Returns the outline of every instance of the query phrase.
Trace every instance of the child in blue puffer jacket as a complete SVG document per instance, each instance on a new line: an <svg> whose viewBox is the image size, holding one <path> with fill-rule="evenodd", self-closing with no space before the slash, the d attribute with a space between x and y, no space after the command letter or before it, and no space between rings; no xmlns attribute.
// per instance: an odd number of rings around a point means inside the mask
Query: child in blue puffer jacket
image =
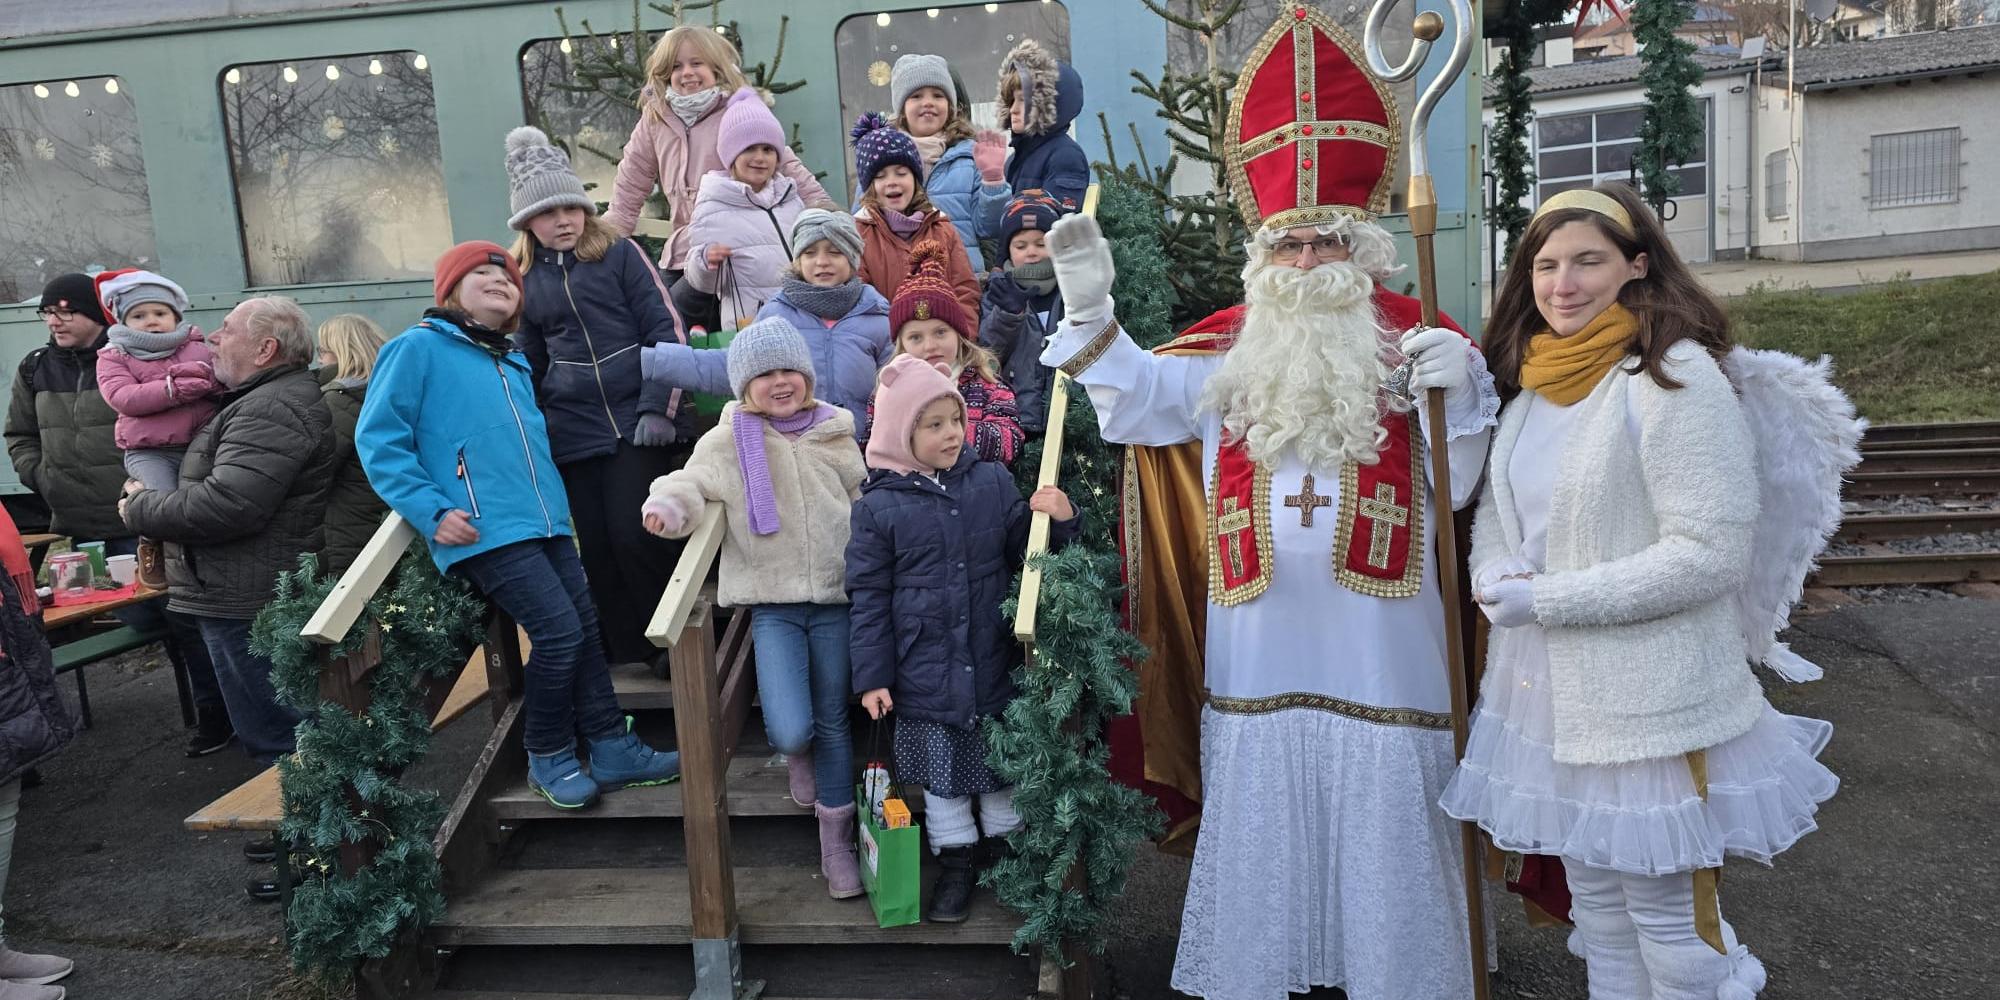
<svg viewBox="0 0 2000 1000"><path fill-rule="evenodd" d="M928 838L942 868L926 916L934 922L960 922L967 918L973 881L972 847L979 837L1001 838L1021 827L1010 793L985 763L987 751L978 723L998 715L1015 694L1010 672L1022 659L1001 606L1014 573L1023 562L1032 511L1052 516L1052 542L1060 545L1076 532L1081 518L1062 490L1046 486L1024 501L1004 465L977 460L966 442L965 405L949 367L903 354L882 371L876 397L875 424L865 455L871 472L852 511L846 562L854 688L873 719L895 710L894 761L900 782L923 787ZM979 797L977 825L971 797Z"/></svg>
<svg viewBox="0 0 2000 1000"><path fill-rule="evenodd" d="M679 548L639 530L629 515L654 479L681 466L691 448L695 430L692 409L670 388L643 382L638 350L651 344L684 342L684 334L652 261L634 241L620 238L600 216L565 154L538 129L524 126L509 132L506 142L513 228L519 232L512 254L523 276L526 301L514 339L530 362L537 399L549 426L550 446L571 506L582 559L600 617L601 639L613 664L651 661L662 655L643 634L678 558Z"/></svg>
<svg viewBox="0 0 2000 1000"><path fill-rule="evenodd" d="M890 303L857 275L863 245L854 220L848 213L816 208L802 211L793 224L789 238L796 252L779 291L758 313L759 320L776 316L790 322L804 337L813 361L814 397L850 412L859 438L865 439L867 407L878 370L895 354L889 321ZM730 393L726 349L697 349L674 343L646 349L641 358L648 381L656 385L718 395Z"/></svg>
<svg viewBox="0 0 2000 1000"><path fill-rule="evenodd" d="M356 425L355 446L369 481L379 496L425 538L439 570L464 577L523 628L533 646L525 670L523 734L531 786L559 809L579 809L595 801L601 789L667 783L679 777L678 753L658 753L638 739L618 703L599 636L597 614L570 531L571 513L550 449L548 434L531 382L530 362L508 339L521 318L522 279L512 257L496 244L474 240L447 251L437 262L434 294L439 307L382 348ZM589 745L588 771L578 760L578 736Z"/></svg>
<svg viewBox="0 0 2000 1000"><path fill-rule="evenodd" d="M924 189L933 205L949 217L961 238L974 273L986 270L980 240L994 238L1012 190L1004 175L1008 140L1003 133L991 129L975 132L960 104L956 80L943 56L911 53L900 56L892 69L890 87L895 113L889 124L912 138L923 164ZM865 188L856 187L854 202L858 207Z"/></svg>
<svg viewBox="0 0 2000 1000"><path fill-rule="evenodd" d="M1023 39L1003 60L999 80L999 105L1008 110L1013 151L1003 175L1013 191L1044 189L1067 213L1081 210L1090 174L1089 159L1067 130L1083 108L1082 78L1072 66L1061 62L1032 39Z"/></svg>

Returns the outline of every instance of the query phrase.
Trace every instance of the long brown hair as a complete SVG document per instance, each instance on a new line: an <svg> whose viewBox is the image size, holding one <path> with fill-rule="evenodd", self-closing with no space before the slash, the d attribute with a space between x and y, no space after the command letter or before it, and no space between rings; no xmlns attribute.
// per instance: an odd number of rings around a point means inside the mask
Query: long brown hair
<svg viewBox="0 0 2000 1000"><path fill-rule="evenodd" d="M1533 280L1534 259L1557 229L1574 221L1592 224L1630 262L1643 252L1649 261L1646 276L1630 280L1619 290L1617 300L1638 320L1638 329L1627 348L1638 364L1627 371L1643 370L1664 388L1676 389L1682 386L1665 373L1665 354L1675 343L1692 339L1719 360L1730 350L1729 319L1718 302L1696 278L1674 250L1659 220L1628 184L1614 183L1593 188L1623 206L1635 232L1629 236L1603 214L1584 208L1559 208L1533 218L1516 248L1494 300L1494 307L1481 346L1502 398L1511 398L1520 391L1520 371L1530 338L1549 329L1535 299Z"/></svg>
<svg viewBox="0 0 2000 1000"><path fill-rule="evenodd" d="M935 207L921 182L913 182L913 191L905 214L911 216L932 211ZM862 207L871 209L876 217L881 218L884 208L880 199L876 194L871 180L864 188L860 203Z"/></svg>

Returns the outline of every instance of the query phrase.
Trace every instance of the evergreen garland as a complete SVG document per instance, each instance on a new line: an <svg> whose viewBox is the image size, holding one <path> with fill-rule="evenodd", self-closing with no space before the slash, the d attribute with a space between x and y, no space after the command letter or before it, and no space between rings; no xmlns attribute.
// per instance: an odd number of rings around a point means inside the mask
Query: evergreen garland
<svg viewBox="0 0 2000 1000"><path fill-rule="evenodd" d="M1065 941L1079 942L1100 954L1106 945L1105 922L1124 885L1137 845L1160 831L1161 818L1147 795L1110 779L1104 733L1109 720L1129 713L1138 685L1131 666L1147 654L1125 628L1121 611L1121 560L1116 542L1122 450L1103 441L1086 394L1073 388L1068 407L1060 483L1084 516L1084 532L1062 550L1043 557L1035 667L1015 672L1020 695L985 730L994 772L1014 789L1014 806L1025 826L1010 838L1014 852L984 876L1002 903L1024 917L1013 943L1017 951L1038 945L1049 956L1060 956ZM1171 332L1172 295L1167 262L1155 242L1157 217L1152 198L1125 174L1109 174L1101 182L1098 218L1111 247L1117 274L1113 290L1121 323L1142 344L1159 343ZM1025 491L1031 491L1040 463L1038 441L1014 464ZM1069 884L1072 867L1081 864L1081 884Z"/></svg>
<svg viewBox="0 0 2000 1000"><path fill-rule="evenodd" d="M478 639L486 605L461 583L441 577L421 545L398 565L395 588L372 599L346 639L330 651L337 657L359 649L372 629L379 629L382 661L370 674L371 705L361 716L320 698L321 647L298 634L337 582L320 574L316 555L302 555L297 571L279 576L274 598L254 620L251 650L272 660L277 698L308 715L298 729L295 752L278 760L284 809L280 840L298 853L303 882L291 892L287 942L294 967L330 978L349 972L359 959L384 957L402 930L424 926L442 914L441 871L432 843L446 811L437 793L406 788L396 778L428 750L432 730L418 681L452 676ZM351 875L340 871L339 852L342 844L367 844L375 850L371 861Z"/></svg>
<svg viewBox="0 0 2000 1000"><path fill-rule="evenodd" d="M1639 132L1639 142L1634 159L1644 197L1659 214L1667 201L1680 190L1680 178L1669 169L1689 161L1702 151L1703 125L1700 105L1692 90L1702 81L1702 70L1693 58L1695 44L1674 34L1694 10L1692 0L1638 0L1631 9L1635 41L1642 47L1640 81L1645 85L1648 103Z"/></svg>
<svg viewBox="0 0 2000 1000"><path fill-rule="evenodd" d="M1496 119L1490 134L1490 164L1500 183L1495 205L1491 208L1491 226L1506 233L1504 255L1509 256L1531 217L1536 175L1528 146L1528 129L1533 116L1531 86L1527 71L1539 42L1536 25L1529 20L1522 4L1512 7L1500 28L1507 43L1497 73Z"/></svg>

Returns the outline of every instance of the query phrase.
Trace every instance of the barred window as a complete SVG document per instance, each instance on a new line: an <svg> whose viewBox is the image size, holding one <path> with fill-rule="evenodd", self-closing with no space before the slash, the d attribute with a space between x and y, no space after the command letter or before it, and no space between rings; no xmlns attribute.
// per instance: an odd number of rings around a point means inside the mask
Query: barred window
<svg viewBox="0 0 2000 1000"><path fill-rule="evenodd" d="M0 304L36 300L47 281L63 273L117 267L154 265L155 241L134 99L118 77L79 77L0 87L0 224Z"/></svg>
<svg viewBox="0 0 2000 1000"><path fill-rule="evenodd" d="M1781 149L1768 154L1764 163L1765 178L1764 191L1764 213L1768 221L1789 217L1789 181L1792 168L1790 149Z"/></svg>
<svg viewBox="0 0 2000 1000"><path fill-rule="evenodd" d="M241 220L250 283L254 286L429 278L435 258L452 245L434 99L427 58L421 53L403 51L232 66L220 81L225 130Z"/></svg>
<svg viewBox="0 0 2000 1000"><path fill-rule="evenodd" d="M1958 202L1960 186L1960 128L1952 128L1874 135L1870 150L1870 208L1881 208Z"/></svg>

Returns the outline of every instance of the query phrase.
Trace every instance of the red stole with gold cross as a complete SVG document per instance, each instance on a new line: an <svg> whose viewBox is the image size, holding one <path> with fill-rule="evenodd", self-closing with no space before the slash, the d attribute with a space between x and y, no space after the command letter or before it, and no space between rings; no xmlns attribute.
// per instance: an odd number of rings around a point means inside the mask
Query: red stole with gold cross
<svg viewBox="0 0 2000 1000"><path fill-rule="evenodd" d="M1424 534L1423 472L1416 440L1417 423L1410 414L1391 413L1381 421L1388 436L1374 463L1345 462L1341 468L1338 512L1331 549L1331 563L1336 581L1349 589L1368 596L1394 598L1415 596L1420 589L1425 562L1417 544ZM1218 449L1208 493L1209 599L1217 605L1230 606L1251 601L1270 587L1275 575L1272 541L1271 468L1251 460L1243 442L1225 440ZM1312 527L1314 507L1327 504L1327 498L1315 494L1308 475L1298 495L1286 497L1286 505L1299 508L1303 527Z"/></svg>

